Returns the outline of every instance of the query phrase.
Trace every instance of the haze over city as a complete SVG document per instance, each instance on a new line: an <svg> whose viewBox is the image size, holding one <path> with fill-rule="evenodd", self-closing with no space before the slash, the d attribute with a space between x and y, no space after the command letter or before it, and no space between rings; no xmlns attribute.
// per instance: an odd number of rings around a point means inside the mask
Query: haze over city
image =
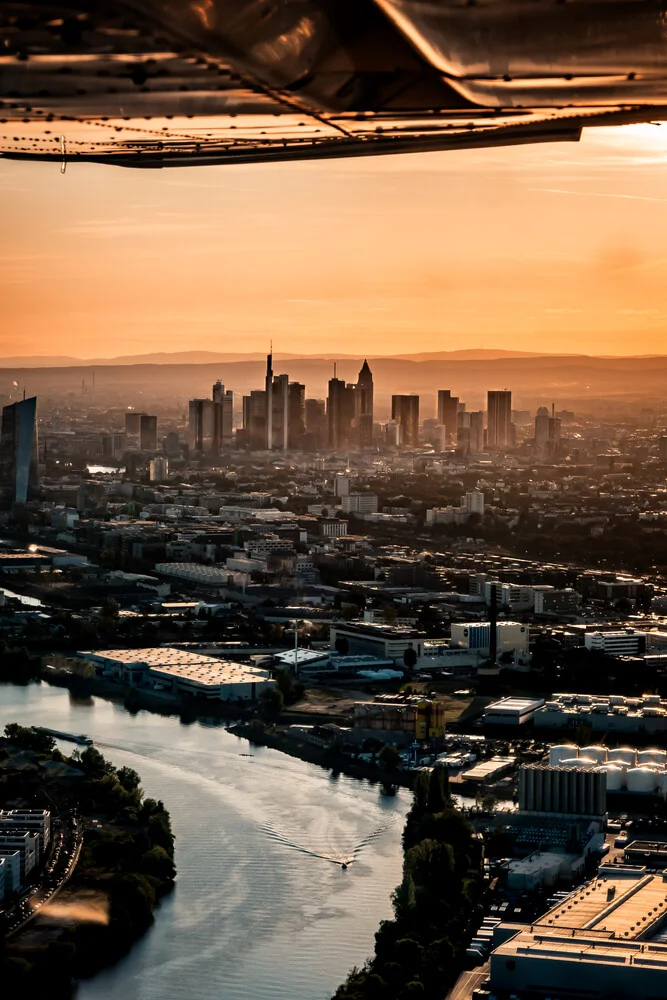
<svg viewBox="0 0 667 1000"><path fill-rule="evenodd" d="M364 161L206 168L196 171L129 171L73 163L62 176L55 165L5 162L0 173L3 224L0 234L0 293L4 301L0 356L62 354L85 358L189 350L266 352L271 338L277 353L372 355L482 347L560 353L617 355L662 353L667 319L667 264L663 236L667 222L667 134L663 126L647 125L585 131L582 142L374 158Z"/></svg>

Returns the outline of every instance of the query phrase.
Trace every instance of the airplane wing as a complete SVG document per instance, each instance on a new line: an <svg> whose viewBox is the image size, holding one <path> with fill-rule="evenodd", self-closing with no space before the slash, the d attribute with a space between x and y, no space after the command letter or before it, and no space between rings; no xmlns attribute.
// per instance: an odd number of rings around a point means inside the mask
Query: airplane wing
<svg viewBox="0 0 667 1000"><path fill-rule="evenodd" d="M142 168L375 155L579 139L583 127L657 121L667 117L667 0L122 0L88 0L0 2L0 155L17 159L100 162Z"/></svg>

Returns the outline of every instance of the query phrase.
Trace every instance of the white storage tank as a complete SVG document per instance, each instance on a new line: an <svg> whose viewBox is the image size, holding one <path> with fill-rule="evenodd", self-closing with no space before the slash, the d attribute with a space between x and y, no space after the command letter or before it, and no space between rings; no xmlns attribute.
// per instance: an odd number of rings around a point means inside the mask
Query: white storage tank
<svg viewBox="0 0 667 1000"><path fill-rule="evenodd" d="M626 777L627 791L640 794L651 794L656 790L658 783L658 774L656 770L646 767L638 767L628 770Z"/></svg>
<svg viewBox="0 0 667 1000"><path fill-rule="evenodd" d="M597 772L606 774L606 788L607 792L617 792L622 790L625 785L625 773L624 769L616 765L607 763L596 768Z"/></svg>
<svg viewBox="0 0 667 1000"><path fill-rule="evenodd" d="M652 765L652 764L664 766L667 764L667 751L656 749L648 749L644 750L638 751L637 756L637 765L640 766Z"/></svg>
<svg viewBox="0 0 667 1000"><path fill-rule="evenodd" d="M557 745L551 747L549 751L549 762L550 766L558 766L562 761L578 757L579 749L576 745Z"/></svg>
<svg viewBox="0 0 667 1000"><path fill-rule="evenodd" d="M622 762L634 767L636 760L636 752L633 748L623 747L611 749L608 752L607 760L611 762Z"/></svg>
<svg viewBox="0 0 667 1000"><path fill-rule="evenodd" d="M589 746L581 748L579 753L580 757L587 758L595 761L600 764L605 762L607 760L608 752L606 747L601 746Z"/></svg>
<svg viewBox="0 0 667 1000"><path fill-rule="evenodd" d="M592 770L596 767L597 762L593 760L581 757L569 758L571 759L562 760L558 766L562 768L573 770Z"/></svg>

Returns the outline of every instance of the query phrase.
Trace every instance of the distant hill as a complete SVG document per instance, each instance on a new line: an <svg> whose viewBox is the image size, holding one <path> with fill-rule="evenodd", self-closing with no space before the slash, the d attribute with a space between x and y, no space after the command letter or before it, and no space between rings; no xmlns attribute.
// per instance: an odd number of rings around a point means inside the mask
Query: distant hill
<svg viewBox="0 0 667 1000"><path fill-rule="evenodd" d="M240 352L185 351L181 352L159 352L137 355L125 355L116 357L86 359L67 356L14 356L0 359L0 368L21 368L92 367L149 364L169 365L174 364L207 364L264 361L267 354L260 352ZM274 361L300 360L309 361L362 361L367 357L369 361L383 360L424 362L437 361L491 360L505 358L575 357L575 355L550 355L544 352L527 352L496 349L472 349L463 350L391 355L365 354L331 354L309 355L293 353L274 353Z"/></svg>

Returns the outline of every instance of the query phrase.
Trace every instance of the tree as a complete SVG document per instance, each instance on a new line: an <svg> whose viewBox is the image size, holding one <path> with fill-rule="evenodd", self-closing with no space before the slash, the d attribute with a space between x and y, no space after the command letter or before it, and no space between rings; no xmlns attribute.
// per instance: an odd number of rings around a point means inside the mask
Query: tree
<svg viewBox="0 0 667 1000"><path fill-rule="evenodd" d="M404 652L403 657L403 661L406 667L412 670L415 666L417 662L417 654L413 647L409 646Z"/></svg>
<svg viewBox="0 0 667 1000"><path fill-rule="evenodd" d="M176 870L172 859L163 847L156 845L148 851L143 854L141 860L141 868L144 875L151 876L163 882L170 882L174 880L176 874Z"/></svg>
<svg viewBox="0 0 667 1000"><path fill-rule="evenodd" d="M337 636L335 643L335 648L339 655L344 656L348 655L349 651L349 642L345 636Z"/></svg>
<svg viewBox="0 0 667 1000"><path fill-rule="evenodd" d="M277 718L284 708L284 702L283 695L277 686L271 686L262 691L259 698L260 708L260 712L265 719L270 720Z"/></svg>
<svg viewBox="0 0 667 1000"><path fill-rule="evenodd" d="M54 739L46 733L37 732L29 727L23 727L16 723L8 723L5 727L4 731L6 738L15 745L34 752L48 754L54 751L56 745Z"/></svg>
<svg viewBox="0 0 667 1000"><path fill-rule="evenodd" d="M383 768L388 771L392 771L399 768L401 761L400 755L396 747L391 744L385 744L380 751L378 755L378 761Z"/></svg>
<svg viewBox="0 0 667 1000"><path fill-rule="evenodd" d="M117 777L121 785L128 791L133 791L137 789L140 783L140 776L134 769L127 767L122 767L117 772Z"/></svg>

